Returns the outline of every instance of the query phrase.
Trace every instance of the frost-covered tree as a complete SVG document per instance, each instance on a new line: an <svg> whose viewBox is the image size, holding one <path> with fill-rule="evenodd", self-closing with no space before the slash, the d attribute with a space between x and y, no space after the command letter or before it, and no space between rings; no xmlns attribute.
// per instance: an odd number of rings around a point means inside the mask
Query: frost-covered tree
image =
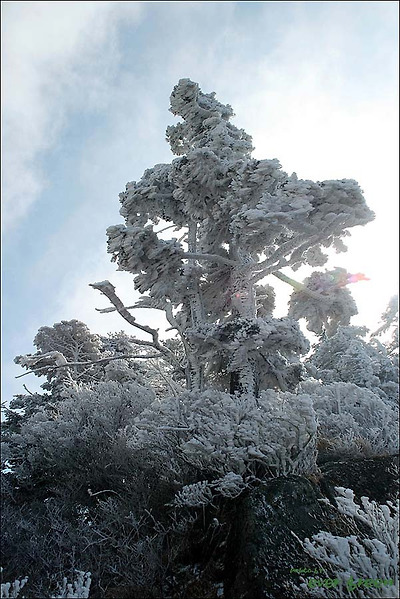
<svg viewBox="0 0 400 599"><path fill-rule="evenodd" d="M35 337L33 342L37 349L36 353L16 357L15 362L39 375L45 375L47 380L42 387L47 390L53 391L63 383L68 385L69 381L81 382L98 381L101 377L99 370L93 363L99 360L102 356L102 345L101 338L97 335L92 334L84 323L75 319L70 321L62 321L51 326L41 327ZM72 364L70 368L64 367L67 362Z"/></svg>
<svg viewBox="0 0 400 599"><path fill-rule="evenodd" d="M306 350L306 345L295 322L288 319L286 323L271 317L272 295L267 299L268 309L263 308L257 283L269 275L281 276L280 269L286 266L296 268L303 264L323 265L327 258L323 248L345 249L341 238L348 236L348 228L369 222L373 217L356 182L348 179L312 182L284 172L277 159L258 160L251 157L252 144L250 135L231 124L232 108L219 102L214 93L204 94L197 84L188 79L181 79L171 94L171 112L183 120L167 128L167 139L176 158L169 164L159 164L146 171L140 181L127 183L126 192L120 193L121 213L126 222L108 228L108 249L119 268L135 275L135 287L145 295L136 307L152 307L164 311L172 328L176 329L185 351L184 365L188 390L199 391L211 386L215 369L229 373L231 380L224 390L257 393L264 387L291 388L293 356ZM306 295L324 303L324 318L337 319L337 304L325 298L324 291L303 285ZM117 297L110 282L93 285L104 293L124 317L134 319ZM178 235L167 240L155 227L166 222ZM168 353L151 330L153 345L164 357Z"/></svg>
<svg viewBox="0 0 400 599"><path fill-rule="evenodd" d="M398 296L396 295L391 298L387 307L381 318L381 324L378 328L372 335L374 337L380 337L386 334L390 334L390 340L387 344L389 353L398 355L399 349L399 341L398 337L399 331L399 305Z"/></svg>

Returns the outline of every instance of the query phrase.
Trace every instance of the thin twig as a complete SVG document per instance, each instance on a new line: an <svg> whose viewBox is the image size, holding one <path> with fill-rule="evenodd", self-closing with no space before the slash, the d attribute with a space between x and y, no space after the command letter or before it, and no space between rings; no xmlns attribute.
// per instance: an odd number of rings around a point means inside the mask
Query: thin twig
<svg viewBox="0 0 400 599"><path fill-rule="evenodd" d="M278 271L276 272L270 273L282 281L287 283L293 287L297 291L301 291L314 298L321 300L325 300L326 296L323 295L308 288L304 284L297 281Z"/></svg>
<svg viewBox="0 0 400 599"><path fill-rule="evenodd" d="M31 395L34 396L32 395L36 395L30 391L24 383L23 385L24 389Z"/></svg>

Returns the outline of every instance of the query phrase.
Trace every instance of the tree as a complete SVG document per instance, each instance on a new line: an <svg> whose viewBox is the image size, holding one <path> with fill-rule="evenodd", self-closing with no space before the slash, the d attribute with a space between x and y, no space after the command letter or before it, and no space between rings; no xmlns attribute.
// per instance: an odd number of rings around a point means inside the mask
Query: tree
<svg viewBox="0 0 400 599"><path fill-rule="evenodd" d="M141 357L133 338L123 332L110 334L106 337L91 333L86 324L75 319L70 321L62 321L53 325L41 327L35 337L33 343L38 349L37 353L17 356L14 361L28 370L26 374L33 373L39 376L46 376L46 381L42 386L44 393L33 393L26 387L27 393L16 395L5 409L5 417L2 427L3 434L8 435L19 430L22 424L42 409L53 413L56 408L55 404L68 397L71 391L86 388L92 389L101 382L115 381L128 384L134 382L143 385L145 380L151 380L155 385L164 390L159 371L168 381L168 373L160 366L155 375L156 364L151 364L150 369L143 369L134 356Z"/></svg>
<svg viewBox="0 0 400 599"><path fill-rule="evenodd" d="M387 307L381 318L382 324L376 331L372 333L371 338L384 345L386 352L393 360L398 368L399 352L399 307L398 296L396 295L391 298Z"/></svg>
<svg viewBox="0 0 400 599"><path fill-rule="evenodd" d="M200 391L211 386L216 364L220 360L219 370L230 374L230 383L225 385L225 391L258 393L263 386L261 371L269 372L269 386L287 389L285 371L276 385L277 373L294 361L294 356L306 350L306 344L294 320L280 321L265 313L257 315L257 283L269 275L285 278L280 269L287 266L296 268L303 264L322 265L328 259L322 248L346 249L342 242L350 227L365 224L374 218L357 183L352 180L313 182L285 173L277 160L257 160L251 157L252 145L250 136L230 123L232 108L219 102L213 94L202 93L197 83L182 78L171 94L171 112L183 120L167 129L167 139L176 158L169 164L159 164L146 171L140 181L127 183L126 192L120 193L121 213L126 223L108 227L108 249L119 268L135 275L135 286L142 293L147 293L135 307L149 307L163 310L172 328L176 329L185 351L185 371L187 390ZM108 297L119 312L135 326L141 328L117 297L113 286L108 281L92 285ZM326 302L327 291L307 285L301 287L308 297L326 304L325 320L335 308ZM169 228L179 233L180 238L165 239L153 228L163 222L172 223ZM153 340L150 344L163 356L168 354L155 331L147 329ZM265 360L257 363L254 352L264 355ZM277 358L276 340L280 346ZM229 360L222 357L227 353L231 356ZM290 367L286 373L293 378Z"/></svg>
<svg viewBox="0 0 400 599"><path fill-rule="evenodd" d="M46 375L47 381L42 387L47 390L53 391L61 385L71 381L82 382L98 381L101 376L100 370L91 364L102 358L102 342L100 337L91 333L86 325L82 321L74 320L55 323L52 327L46 326L40 328L33 341L38 350L34 355L17 356L14 361L18 364L34 371L40 375ZM71 368L63 368L67 362L74 364ZM60 367L55 370L54 366Z"/></svg>

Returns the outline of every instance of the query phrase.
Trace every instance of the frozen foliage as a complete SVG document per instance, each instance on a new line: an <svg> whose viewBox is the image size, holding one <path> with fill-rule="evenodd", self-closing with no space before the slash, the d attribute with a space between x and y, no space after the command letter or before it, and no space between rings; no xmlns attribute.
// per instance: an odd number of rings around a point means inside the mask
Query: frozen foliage
<svg viewBox="0 0 400 599"><path fill-rule="evenodd" d="M295 321L288 318L279 318L266 317L255 319L237 318L220 325L200 325L195 329L188 329L188 337L193 343L200 364L210 364L209 372L215 371L231 373L237 371L241 372L241 378L247 375L250 379L243 381L241 387L260 390L267 388L277 388L284 391L294 388L298 382L301 368L298 362L298 356L308 350L309 345Z"/></svg>
<svg viewBox="0 0 400 599"><path fill-rule="evenodd" d="M346 595L353 597L398 597L399 588L398 571L399 502L395 505L389 501L386 505L379 505L365 497L361 497L361 506L354 501L354 494L352 490L336 487L338 495L336 499L338 510L344 515L355 520L356 526L359 521L371 528L371 539L353 535L346 537L335 536L323 530L311 539L306 539L303 543L305 551L320 562L333 569L336 576L346 588ZM382 584L376 586L372 583L367 587L362 583L357 587L356 581L361 580L382 581ZM310 588L303 584L302 588L310 593ZM329 592L320 594L320 596L330 596ZM348 581L351 578L354 582L352 586Z"/></svg>
<svg viewBox="0 0 400 599"><path fill-rule="evenodd" d="M34 344L38 349L37 354L16 357L15 362L26 368L31 369L41 375L46 375L48 381L42 387L47 390L52 391L61 383L68 383L72 381L87 382L100 380L101 374L98 367L78 364L96 361L102 357L102 343L100 337L91 333L88 328L83 322L75 320L57 322L51 327L45 326L40 328L34 339ZM72 368L62 368L54 369L53 366L61 366L68 362L75 363Z"/></svg>
<svg viewBox="0 0 400 599"><path fill-rule="evenodd" d="M152 369L144 369L139 360L126 358L130 356L141 358L141 348L135 344L139 341L122 332L110 334L107 338L92 334L84 323L76 320L58 322L52 327L41 327L35 338L35 343L39 348L38 353L18 356L15 361L32 373L46 376L47 382L42 385L46 393L31 393L27 388L27 393L14 396L6 410L5 418L2 424L2 431L6 437L14 432L18 432L22 424L40 410L50 414L54 412L56 403L68 397L75 391L92 388L102 382L113 381L123 384L136 383L140 385L153 385L159 390L160 386L165 392L166 386L160 384L160 374L154 372L160 370L165 380L168 376L168 368L164 363L159 366L155 364Z"/></svg>
<svg viewBox="0 0 400 599"><path fill-rule="evenodd" d="M395 404L386 402L369 390L350 383L335 383L324 385L310 381L301 384L301 392L310 394L315 412L318 420L318 448L320 457L339 456L372 456L397 454L399 445L398 436L398 408Z"/></svg>
<svg viewBox="0 0 400 599"><path fill-rule="evenodd" d="M243 480L242 476L229 471L225 476L210 483L206 481L201 481L197 483L186 485L176 494L173 504L178 507L199 507L211 503L213 496L218 494L228 498L233 498L238 497L249 484Z"/></svg>
<svg viewBox="0 0 400 599"><path fill-rule="evenodd" d="M366 387L384 399L396 402L398 398L398 370L395 356L389 354L385 346L374 338L368 343L364 338L368 329L357 327L344 327L340 326L333 336L324 339L317 345L308 361L310 373L316 378L325 383L330 383L342 381L355 384L360 387Z"/></svg>
<svg viewBox="0 0 400 599"><path fill-rule="evenodd" d="M23 577L25 578L17 579L13 583L9 583L11 582L1 583L1 599L15 599L20 597L20 592L25 585L28 581L28 577Z"/></svg>
<svg viewBox="0 0 400 599"><path fill-rule="evenodd" d="M109 244L110 254L118 250L119 262L119 269L142 273L136 277L136 288L142 293L151 289L153 298L162 298L166 295L179 303L180 291L175 282L176 272L183 267L181 247L174 240L166 241L159 239L151 226L141 227L118 225L108 228Z"/></svg>
<svg viewBox="0 0 400 599"><path fill-rule="evenodd" d="M399 310L398 295L392 297L386 309L381 318L382 322L381 326L372 334L372 338L376 343L379 348L383 347L388 357L390 358L397 376L396 382L398 382L399 360ZM398 389L397 391L397 398L398 396Z"/></svg>
<svg viewBox="0 0 400 599"><path fill-rule="evenodd" d="M121 385L114 381L97 384L96 389L84 388L77 390L71 390L68 397L57 403L52 412L41 409L22 426L20 434L15 434L9 442L13 450L11 460L15 467L17 476L23 481L28 477L40 481L45 473L50 480L56 481L60 476L66 477L65 484L72 488L78 483L80 488L83 480L86 486L85 493L90 488L96 491L103 489L106 481L113 491L123 485L123 480L129 469L129 456L132 452L127 449L126 427L132 425L137 415L154 400L155 394L150 390L142 387L135 383Z"/></svg>
<svg viewBox="0 0 400 599"><path fill-rule="evenodd" d="M179 507L200 507L206 505L212 501L212 493L209 484L205 481L201 481L199 482L184 486L176 495L173 504Z"/></svg>
<svg viewBox="0 0 400 599"><path fill-rule="evenodd" d="M57 595L52 595L50 599L88 599L90 590L91 580L91 572L76 571L76 577L73 583L68 583L67 578L63 578L62 584L59 584ZM12 583L1 583L1 598L8 599L21 598L20 592L28 581L27 577L20 580L16 580Z"/></svg>
<svg viewBox="0 0 400 599"><path fill-rule="evenodd" d="M392 333L393 337L393 341L395 341L397 335L397 343L398 341L398 326L399 324L398 319L399 305L398 296L396 295L391 298L389 303L386 309L381 318L382 322L381 326L374 332L374 336L379 336L383 334L388 332Z"/></svg>
<svg viewBox="0 0 400 599"><path fill-rule="evenodd" d="M329 337L336 332L339 325L348 325L352 316L357 314L357 308L349 290L345 288L347 272L343 269L336 269L332 271L320 272L316 271L304 281L305 288L294 292L291 297L289 305L289 316L298 320L305 317L307 324L307 329L319 335L325 332Z"/></svg>
<svg viewBox="0 0 400 599"><path fill-rule="evenodd" d="M79 361L83 361L85 358L94 360L100 355L101 347L101 340L99 336L91 333L88 328L84 323L77 320L62 321L53 325L52 327L45 326L40 328L34 339L34 344L38 349L39 352L44 353L51 351L58 351L62 353L66 359L72 362Z"/></svg>
<svg viewBox="0 0 400 599"><path fill-rule="evenodd" d="M375 502L370 500L366 497L361 497L361 506L356 503L354 492L350 489L346 489L342 487L335 487L336 491L339 495L335 498L338 509L341 513L354 518L366 524L372 528L375 537L386 546L389 553L392 557L393 562L395 561L398 549L396 540L399 532L399 503L395 505L389 501L387 505L379 505Z"/></svg>
<svg viewBox="0 0 400 599"><path fill-rule="evenodd" d="M255 285L256 307L256 312L258 317L263 318L272 316L275 305L275 293L274 288L270 285L267 284L263 285Z"/></svg>
<svg viewBox="0 0 400 599"><path fill-rule="evenodd" d="M228 472L226 475L221 478L214 481L211 486L215 491L225 497L234 498L240 495L240 494L246 487L246 483L243 479L243 477L232 472Z"/></svg>
<svg viewBox="0 0 400 599"><path fill-rule="evenodd" d="M140 369L137 364L124 360L126 355L135 354L136 340L122 332L103 337L91 333L85 324L76 320L55 323L52 327L41 327L34 340L34 344L38 347L38 353L17 356L14 361L39 376L47 376L47 382L41 388L52 392L53 398L58 392L61 396L66 388L75 387L81 384L95 384L103 380L136 380L140 378ZM112 364L117 359L118 363Z"/></svg>
<svg viewBox="0 0 400 599"><path fill-rule="evenodd" d="M76 578L73 583L68 583L67 578L64 578L62 584L59 589L59 593L53 599L87 599L89 595L91 583L91 572L76 571Z"/></svg>
<svg viewBox="0 0 400 599"><path fill-rule="evenodd" d="M309 472L315 470L315 453L316 423L310 399L304 395L296 395L269 390L261 392L257 400L250 395L233 396L224 392L208 391L201 393L187 393L181 397L156 402L136 420L138 431L132 443L141 447L173 442L179 455L187 462L204 474L219 478L229 473L240 475L265 475L281 476L291 473Z"/></svg>

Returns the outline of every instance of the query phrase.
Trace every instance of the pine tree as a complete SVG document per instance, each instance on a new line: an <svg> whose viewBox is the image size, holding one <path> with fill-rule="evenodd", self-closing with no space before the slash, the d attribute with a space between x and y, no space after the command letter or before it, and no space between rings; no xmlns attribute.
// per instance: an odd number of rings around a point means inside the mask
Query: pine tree
<svg viewBox="0 0 400 599"><path fill-rule="evenodd" d="M231 124L232 108L219 102L214 93L204 94L197 83L182 78L171 94L171 112L182 119L179 123L168 127L166 136L176 157L171 164L159 164L146 171L139 182L131 181L120 195L121 213L126 223L108 227L108 250L120 269L135 275L135 288L145 295L135 307L145 306L163 310L172 328L176 330L185 351L184 365L187 390L201 391L212 386L216 378L226 391L258 393L264 386L285 390L293 387L294 364L307 349L307 344L294 319L275 319L260 306L258 282L270 275L286 278L279 269L289 266L295 269L304 264L320 267L328 259L322 248L346 249L341 239L348 235L350 227L366 224L375 216L367 206L357 182L347 179L312 182L284 172L277 159L257 160L251 157L252 141L249 135ZM301 289L307 299L324 304L323 319L337 318L337 303L330 302L327 291L302 284ZM141 328L117 297L113 286L107 281L92 286L103 292L125 318ZM153 337L153 347L166 358L168 353L153 329L148 331ZM164 239L165 223L179 236ZM272 305L272 293L267 302Z"/></svg>

